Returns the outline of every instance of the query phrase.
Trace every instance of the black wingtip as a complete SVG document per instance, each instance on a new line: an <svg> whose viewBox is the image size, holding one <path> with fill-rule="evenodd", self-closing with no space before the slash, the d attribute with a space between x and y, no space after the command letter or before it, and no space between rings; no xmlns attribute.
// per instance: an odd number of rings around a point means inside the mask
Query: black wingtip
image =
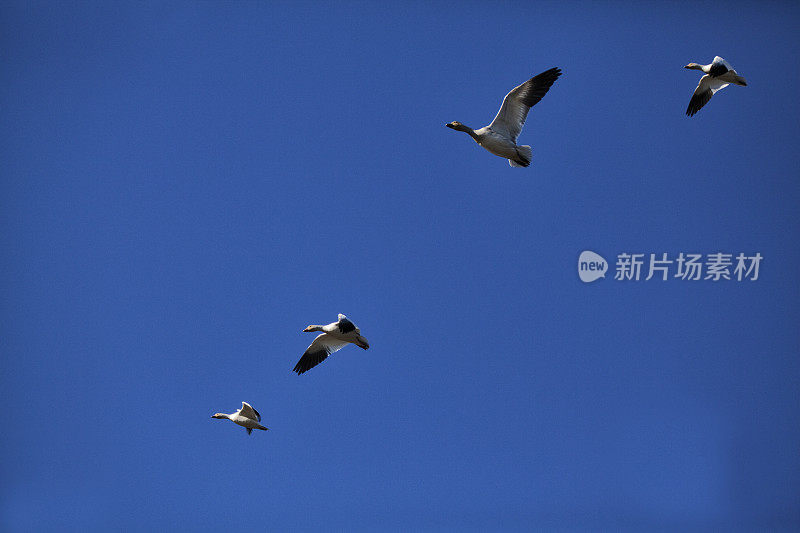
<svg viewBox="0 0 800 533"><path fill-rule="evenodd" d="M293 369L292 371L300 375L306 372L311 369L315 365L308 366L304 364L300 364L304 362L300 360L297 364Z"/></svg>
<svg viewBox="0 0 800 533"><path fill-rule="evenodd" d="M544 75L550 75L556 78L562 75L562 70L558 67L554 67L542 73Z"/></svg>

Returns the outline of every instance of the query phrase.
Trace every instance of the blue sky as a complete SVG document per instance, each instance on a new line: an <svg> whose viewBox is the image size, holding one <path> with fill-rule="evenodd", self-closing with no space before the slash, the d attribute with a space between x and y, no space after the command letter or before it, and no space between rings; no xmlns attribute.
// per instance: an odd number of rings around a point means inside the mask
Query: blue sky
<svg viewBox="0 0 800 533"><path fill-rule="evenodd" d="M0 220L2 399L7 412L0 442L0 528L6 530L552 530L788 530L800 528L800 347L798 99L799 7L792 2L735 3L723 11L714 3L315 3L7 3L0 8L2 177ZM758 281L579 281L575 264L582 250L593 250L613 263L618 253L759 253L764 257ZM443 125L455 119L476 128L490 122L507 90L554 65L564 73L529 116L519 142L533 146L533 166L518 170ZM341 311L358 324L372 348L347 347L301 377L290 371L314 335L300 332L307 324L332 322ZM681 68L689 62L709 63L716 54L727 58L750 85L726 88L692 119L683 114L701 73ZM210 414L235 410L244 399L257 408L271 431L254 434Z"/></svg>

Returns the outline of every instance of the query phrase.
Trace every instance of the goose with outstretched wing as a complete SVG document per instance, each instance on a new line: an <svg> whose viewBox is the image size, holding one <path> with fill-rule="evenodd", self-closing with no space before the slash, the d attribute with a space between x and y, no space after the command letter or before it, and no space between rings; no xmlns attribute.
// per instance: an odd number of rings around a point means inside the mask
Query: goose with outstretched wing
<svg viewBox="0 0 800 533"><path fill-rule="evenodd" d="M243 401L241 409L231 414L219 413L215 413L211 418L224 419L228 419L245 428L248 434L251 434L253 429L267 430L270 429L260 424L261 418L260 414L248 403Z"/></svg>
<svg viewBox="0 0 800 533"><path fill-rule="evenodd" d="M697 113L711 98L715 93L731 84L742 86L747 86L746 80L736 72L730 64L720 56L716 56L711 64L703 65L696 63L689 63L683 68L703 71L705 75L701 77L688 106L686 111L686 115L691 117Z"/></svg>
<svg viewBox="0 0 800 533"><path fill-rule="evenodd" d="M448 128L467 133L481 146L494 155L507 159L512 167L527 167L531 164L532 156L532 148L527 145L517 146L517 139L521 132L531 107L540 101L561 74L561 70L557 68L552 68L533 77L510 91L505 97L499 111L494 119L488 126L475 130L457 121L446 124Z"/></svg>
<svg viewBox="0 0 800 533"><path fill-rule="evenodd" d="M337 322L326 325L310 325L302 331L307 332L322 331L322 333L315 338L292 370L299 375L305 372L324 361L327 357L351 343L356 345L365 350L369 348L368 340L361 335L359 328L344 315L339 313Z"/></svg>

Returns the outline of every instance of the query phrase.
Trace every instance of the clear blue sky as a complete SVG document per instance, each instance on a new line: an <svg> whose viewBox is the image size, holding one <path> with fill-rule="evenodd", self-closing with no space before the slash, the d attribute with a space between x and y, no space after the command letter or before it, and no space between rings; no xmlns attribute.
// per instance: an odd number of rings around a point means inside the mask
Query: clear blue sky
<svg viewBox="0 0 800 533"><path fill-rule="evenodd" d="M612 530L771 530L800 528L800 287L798 280L800 5L788 2L730 4L729 10L699 2L573 3L316 3L6 2L0 9L0 149L1 397L5 412L0 447L0 529L7 531L88 530ZM760 253L764 257L758 281L579 281L575 264L580 251L593 250L613 262L618 253ZM519 141L533 146L533 166L517 170L443 125L454 119L479 128L491 120L507 90L554 65L565 73L531 113ZM312 338L303 327L333 321L341 311L360 326L372 349L346 348L301 377L290 371ZM708 63L717 54L729 60L750 85L724 89L693 119L683 114L701 73L682 69L689 62ZM257 408L271 431L252 434L209 415L236 410L244 399Z"/></svg>

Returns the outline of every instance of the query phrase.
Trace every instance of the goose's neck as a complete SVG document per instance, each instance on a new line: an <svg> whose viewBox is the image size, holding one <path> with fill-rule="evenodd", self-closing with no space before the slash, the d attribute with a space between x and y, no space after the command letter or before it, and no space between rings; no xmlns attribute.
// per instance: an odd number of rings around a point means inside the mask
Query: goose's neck
<svg viewBox="0 0 800 533"><path fill-rule="evenodd" d="M459 125L455 127L456 130L464 132L470 135L474 140L478 141L478 137L474 130L471 128L463 124L459 124Z"/></svg>
<svg viewBox="0 0 800 533"><path fill-rule="evenodd" d="M702 65L695 63L690 63L684 68L690 69L699 70L705 73L708 73L708 69L709 71L711 65Z"/></svg>

